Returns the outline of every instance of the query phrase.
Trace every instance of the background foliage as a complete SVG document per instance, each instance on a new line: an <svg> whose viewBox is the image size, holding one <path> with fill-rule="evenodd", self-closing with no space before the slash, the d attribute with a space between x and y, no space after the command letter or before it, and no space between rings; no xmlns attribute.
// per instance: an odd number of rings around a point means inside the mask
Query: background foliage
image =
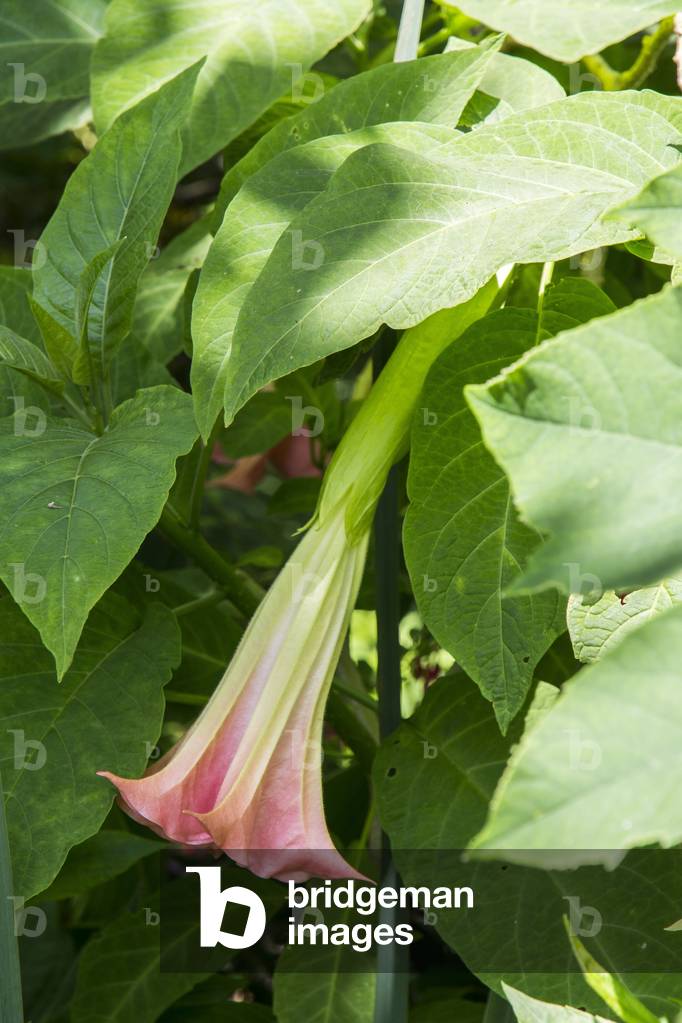
<svg viewBox="0 0 682 1023"><path fill-rule="evenodd" d="M225 974L159 973L159 852L167 845L121 813L99 769L136 777L177 741L213 691L249 620L316 507L322 472L399 335L441 310L471 302L451 343L431 368L410 425L410 455L395 469L377 535L327 706L323 770L327 823L339 847L378 849L384 830L407 883L429 883L409 851L483 850L501 860L541 863L544 849L576 850L580 862L609 863L609 850L680 843L681 636L682 338L682 107L674 60L673 4L660 0L428 2L415 61L393 62L402 5L392 0L266 0L257 6L229 0L0 0L0 176L4 195L0 249L0 751L5 814L0 814L0 957L2 1020L41 1023L269 1021L423 1021L588 1023L592 1012L631 1023L675 1016L680 986L669 972L614 980L619 943L606 939L586 973L471 972L470 947L450 917L419 929L409 975L348 971L343 948L307 952L278 943L236 959ZM250 878L276 916L282 893L277 883ZM404 560L391 566L386 554L401 520ZM407 3L403 32L419 25L421 4ZM550 938L574 956L557 918ZM387 699L389 660L401 676ZM401 627L386 640L386 607Z"/></svg>

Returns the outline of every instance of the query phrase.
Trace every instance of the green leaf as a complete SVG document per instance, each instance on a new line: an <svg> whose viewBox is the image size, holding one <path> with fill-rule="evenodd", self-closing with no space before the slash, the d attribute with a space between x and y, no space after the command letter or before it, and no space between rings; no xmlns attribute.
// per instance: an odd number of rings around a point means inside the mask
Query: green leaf
<svg viewBox="0 0 682 1023"><path fill-rule="evenodd" d="M478 321L437 360L428 376L413 423L408 491L410 502L404 530L405 555L420 611L431 631L493 703L503 730L523 703L537 663L559 633L565 630L563 600L512 596L504 593L540 539L517 519L506 478L483 445L476 422L464 401L463 386L486 378L544 338L596 316L608 314L616 307L598 287L583 278L565 277L545 292L541 326L536 313L523 309L502 309Z"/></svg>
<svg viewBox="0 0 682 1023"><path fill-rule="evenodd" d="M660 19L677 11L679 6L672 0L606 0L605 4L594 0L573 0L569 3L555 3L548 5L541 0L464 0L458 6L465 13L484 22L497 30L507 32L520 42L559 61L574 62L584 55L595 53L651 25Z"/></svg>
<svg viewBox="0 0 682 1023"><path fill-rule="evenodd" d="M2 72L0 79L0 149L14 149L76 126L87 120L90 61L94 45L102 31L106 0L62 0L58 3L27 4L20 0L3 0L0 9L0 61Z"/></svg>
<svg viewBox="0 0 682 1023"><path fill-rule="evenodd" d="M587 950L583 944L572 932L569 920L565 917L564 922L571 946L585 977L586 982L619 1017L625 1023L661 1023L658 1019L629 989L619 978L608 973Z"/></svg>
<svg viewBox="0 0 682 1023"><path fill-rule="evenodd" d="M78 356L78 346L72 334L46 310L31 297L29 300L34 320L37 324L41 333L43 346L52 364L64 381L73 379L73 368Z"/></svg>
<svg viewBox="0 0 682 1023"><path fill-rule="evenodd" d="M71 1006L71 1023L129 1023L132 1019L139 1023L152 1023L177 999L205 979L203 973L160 972L160 966L158 906L143 908L134 913L124 913L89 942L80 959L76 990Z"/></svg>
<svg viewBox="0 0 682 1023"><path fill-rule="evenodd" d="M53 654L60 679L68 668L90 609L131 560L146 535L157 522L174 479L176 458L190 449L196 435L189 397L176 389L161 387L143 391L116 409L104 434L98 437L71 421L51 419L38 410L33 418L21 409L11 418L0 421L0 497L2 565L0 575Z"/></svg>
<svg viewBox="0 0 682 1023"><path fill-rule="evenodd" d="M653 242L678 261L682 259L682 165L656 177L632 200L607 214L607 219L619 220L638 228Z"/></svg>
<svg viewBox="0 0 682 1023"><path fill-rule="evenodd" d="M510 478L514 500L522 518L550 536L534 554L516 589L535 590L554 584L568 592L599 593L608 588L629 590L657 582L681 567L678 520L681 497L679 463L682 458L682 372L679 340L682 323L682 289L666 289L661 293L545 343L489 384L467 389L469 403L481 425L486 444Z"/></svg>
<svg viewBox="0 0 682 1023"><path fill-rule="evenodd" d="M477 92L473 97L463 113L462 122L469 125L498 122L513 113L543 105L564 98L565 92L555 77L543 68L528 60L502 53L494 53L486 69ZM445 53L466 50L475 44L453 35L448 42ZM485 108L493 101L493 110Z"/></svg>
<svg viewBox="0 0 682 1023"><path fill-rule="evenodd" d="M34 273L34 298L74 338L78 337L77 298L84 269L106 249L120 242L120 247L98 280L89 308L88 327L89 342L103 364L130 329L137 282L149 259L176 184L181 148L179 130L189 110L198 67L194 66L153 93L117 121L70 177L59 205L40 238L46 260Z"/></svg>
<svg viewBox="0 0 682 1023"><path fill-rule="evenodd" d="M676 860L662 853L652 862L650 850L631 852L618 881L606 886L603 868L583 868L578 881L573 872L530 870L514 865L463 861L460 853L487 814L491 795L504 769L511 744L518 743L522 725L515 721L506 742L500 735L491 706L481 700L476 686L461 673L443 678L430 687L419 710L384 742L375 760L374 780L382 826L388 834L403 884L433 886L471 884L476 894L476 911L473 916L457 910L437 914L436 927L440 935L489 986L500 992L500 980L514 983L536 996L596 1007L599 1003L575 968L561 918L567 907L563 897L581 891L587 905L598 906L608 924L599 935L608 968L626 958L632 963L633 940L651 943L667 915L677 913ZM679 978L673 974L677 957L671 946L670 973L638 976L633 988L662 1012L667 1012L679 990ZM520 748L541 732L560 704L552 687L540 686L529 711ZM562 757L562 746L544 751L544 760L535 770L535 785L550 792L556 778L547 771ZM600 718L604 731L616 732L608 715L595 705L595 719ZM631 755L642 744L630 736L623 737ZM550 844L573 849L572 841L552 841L549 821ZM538 866L548 867L546 847L538 855ZM612 814L617 812L617 799L608 796ZM585 815L585 831L596 818ZM651 913L643 914L641 907L651 903Z"/></svg>
<svg viewBox="0 0 682 1023"><path fill-rule="evenodd" d="M295 252L303 265L314 266L320 252L314 240L307 246L303 236L285 230L297 213L324 190L333 174L350 154L372 142L388 139L423 152L435 152L452 138L453 132L444 127L407 123L376 124L354 132L315 139L305 145L283 152L250 177L228 210L206 259L193 305L192 323L194 346L192 385L196 416L203 436L207 437L222 406L233 409L234 375L262 355L261 339L254 336L241 353L233 348L234 329L245 298L280 238L286 243L290 265ZM291 366L292 371L318 360L312 347L310 357Z"/></svg>
<svg viewBox="0 0 682 1023"><path fill-rule="evenodd" d="M17 939L15 929L15 904L14 899L17 891L14 882L4 799L2 774L0 776L0 964L3 983L0 993L0 1008L2 1012L2 1019L18 1023L23 1020L22 989Z"/></svg>
<svg viewBox="0 0 682 1023"><path fill-rule="evenodd" d="M16 334L8 328L0 326L0 364L19 372L56 394L62 394L64 387L64 382L58 378L52 365L41 349L26 339Z"/></svg>
<svg viewBox="0 0 682 1023"><path fill-rule="evenodd" d="M287 946L279 958L274 978L274 1010L278 1023L298 1023L302 1018L308 1023L335 1023L339 1020L349 1023L372 1023L374 1012L376 974L365 967L358 970L356 953L350 948L339 946L323 946L315 947ZM325 924L349 923L348 911L325 911Z"/></svg>
<svg viewBox="0 0 682 1023"><path fill-rule="evenodd" d="M117 253L125 242L126 238L120 238L92 258L82 270L76 292L75 336L78 346L78 355L71 369L73 378L76 383L92 386L96 377L101 377L103 373L102 359L104 346L96 345L94 351L90 350L88 323L89 313L98 283L107 265L115 259Z"/></svg>
<svg viewBox="0 0 682 1023"><path fill-rule="evenodd" d="M429 159L390 145L372 145L348 157L327 188L293 220L286 236L281 237L241 307L232 344L232 382L226 410L228 421L247 399L269 381L373 334L383 322L399 330L419 322L438 309L466 301L495 271L513 261L530 262L562 259L591 248L626 240L629 236L622 227L597 221L604 210L635 193L652 174L678 160L668 144L682 123L682 100L626 92L617 94L585 93L517 115L457 138ZM316 253L292 267L292 238L306 244Z"/></svg>
<svg viewBox="0 0 682 1023"><path fill-rule="evenodd" d="M150 607L141 625L129 604L110 593L93 613L74 664L61 685L57 685L51 660L37 634L8 596L0 600L3 639L0 654L0 758L4 765L7 811L17 893L28 899L44 889L54 880L70 848L97 832L109 811L115 794L112 786L95 774L100 769L133 776L141 773L160 732L164 705L162 690L180 656L179 635L173 616L159 604Z"/></svg>
<svg viewBox="0 0 682 1023"><path fill-rule="evenodd" d="M240 412L231 425L221 436L221 447L230 458L236 459L265 453L292 432L292 405L283 394L275 392L263 392L256 395Z"/></svg>
<svg viewBox="0 0 682 1023"><path fill-rule="evenodd" d="M445 677L428 689L425 699L414 715L383 743L375 760L373 775L382 825L390 837L399 868L401 864L398 850L463 849L485 820L488 804L507 759L509 743L501 737L491 707L482 700L476 686L463 673Z"/></svg>
<svg viewBox="0 0 682 1023"><path fill-rule="evenodd" d="M538 661L565 627L563 600L554 592L538 596L506 596L504 591L519 572L540 539L534 531L520 523L512 505L506 478L485 448L475 419L468 409L463 394L463 385L485 379L536 343L538 316L529 310L503 309L483 318L446 350L431 368L413 421L408 489L410 504L404 527L405 555L421 615L431 631L493 703L503 732L523 704Z"/></svg>
<svg viewBox="0 0 682 1023"><path fill-rule="evenodd" d="M26 339L40 346L42 342L41 334L30 307L30 299L33 283L33 270L15 267L0 266L0 323Z"/></svg>
<svg viewBox="0 0 682 1023"><path fill-rule="evenodd" d="M384 65L344 80L313 105L294 116L283 120L264 136L224 177L216 207L216 223L220 223L227 207L247 179L280 153L323 136L344 134L377 124L413 121L456 127L464 107L480 84L494 51L488 43L454 53L433 55L419 60ZM494 49L499 48L499 40L494 40Z"/></svg>
<svg viewBox="0 0 682 1023"><path fill-rule="evenodd" d="M105 828L82 843L73 847L58 875L49 887L41 896L41 901L61 900L73 897L98 886L124 873L134 864L166 847L165 843L148 839L125 831L118 831Z"/></svg>
<svg viewBox="0 0 682 1023"><path fill-rule="evenodd" d="M608 1023L603 1018L569 1006L552 1004L535 999L512 987L507 984L503 983L502 987L505 995L511 1004L518 1023Z"/></svg>
<svg viewBox="0 0 682 1023"><path fill-rule="evenodd" d="M610 650L634 629L644 624L651 618L666 611L677 603L682 603L682 577L670 577L656 586L621 594L609 591L594 602L575 594L569 597L567 619L576 659L585 662L595 661Z"/></svg>
<svg viewBox="0 0 682 1023"><path fill-rule="evenodd" d="M614 854L607 852L657 842L666 848L682 840L682 816L679 798L682 741L682 681L680 671L682 648L682 608L676 607L629 634L612 652L567 683L553 707L523 739L497 790L486 825L473 842L471 848L496 851L503 858L526 863L547 862L545 850L558 850L552 855L555 865L605 862Z"/></svg>
<svg viewBox="0 0 682 1023"><path fill-rule="evenodd" d="M212 241L208 218L196 222L179 235L154 258L150 262L141 277L134 308L131 338L136 347L142 347L160 364L165 365L180 352L189 333L188 312L184 301L190 277L202 266Z"/></svg>
<svg viewBox="0 0 682 1023"><path fill-rule="evenodd" d="M255 7L233 0L148 0L142 7L137 0L112 0L106 18L106 34L94 52L92 85L95 119L99 131L104 131L121 112L140 102L151 90L201 58L208 57L197 86L192 111L183 132L184 152L182 166L183 174L210 158L237 136L284 93L301 87L300 77L338 43L357 28L370 11L369 0L338 0L333 6L322 0L267 0Z"/></svg>

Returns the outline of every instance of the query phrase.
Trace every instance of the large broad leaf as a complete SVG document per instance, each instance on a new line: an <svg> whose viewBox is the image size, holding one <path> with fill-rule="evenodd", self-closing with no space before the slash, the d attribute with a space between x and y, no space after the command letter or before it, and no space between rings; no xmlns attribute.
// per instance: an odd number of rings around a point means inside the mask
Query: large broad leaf
<svg viewBox="0 0 682 1023"><path fill-rule="evenodd" d="M443 127L408 122L373 125L350 133L323 137L282 153L249 178L240 192L230 205L205 262L193 306L194 357L192 367L192 383L196 417L204 437L208 437L221 407L232 408L234 377L246 358L254 359L261 353L251 344L243 354L233 349L234 329L244 300L280 238L284 237L289 246L290 262L298 261L312 268L321 255L316 243L286 230L296 214L325 189L334 173L350 154L371 143L389 139L407 149L423 152L436 152L451 140L453 132Z"/></svg>
<svg viewBox="0 0 682 1023"><path fill-rule="evenodd" d="M75 1023L128 1023L131 1019L141 1023L152 1023L177 999L205 979L204 973L160 972L160 937L159 915L156 906L143 908L134 913L124 913L105 928L86 948L80 960L76 990L71 1006L71 1020Z"/></svg>
<svg viewBox="0 0 682 1023"><path fill-rule="evenodd" d="M682 566L679 538L679 513L682 491L682 288L668 290L595 322L569 332L531 352L493 382L468 389L469 402L482 427L486 444L510 478L514 500L523 520L550 534L547 542L534 553L519 586L529 590L555 585L567 591L587 593L609 589L632 589L659 581Z"/></svg>
<svg viewBox="0 0 682 1023"><path fill-rule="evenodd" d="M537 533L520 522L511 501L507 479L484 446L478 426L464 399L463 386L487 379L540 340L574 324L613 310L612 302L597 288L586 280L569 278L547 291L542 321L530 310L504 309L491 314L473 326L436 361L428 376L413 424L408 489L410 504L404 527L405 554L420 612L431 631L494 704L498 720L504 730L524 702L536 665L558 634L565 630L564 603L556 593L519 597L504 593L540 540Z"/></svg>
<svg viewBox="0 0 682 1023"><path fill-rule="evenodd" d="M567 616L569 630L576 658L585 662L593 662L615 646L634 629L646 623L649 619L666 611L675 604L682 602L682 577L670 577L656 586L621 594L609 591L594 601L574 594L569 598Z"/></svg>
<svg viewBox="0 0 682 1023"><path fill-rule="evenodd" d="M181 148L179 130L189 111L198 68L193 67L168 83L120 118L71 176L58 207L40 239L45 261L34 271L34 297L75 339L77 335L76 311L79 286L84 271L100 254L118 243L118 247L100 275L88 310L88 334L95 364L103 363L129 330L138 279L154 251L157 237L176 184Z"/></svg>
<svg viewBox="0 0 682 1023"><path fill-rule="evenodd" d="M595 53L677 11L680 6L672 0L573 0L569 3L545 3L541 0L463 0L458 7L467 14L499 30L507 32L521 42L560 61L573 62L587 54Z"/></svg>
<svg viewBox="0 0 682 1023"><path fill-rule="evenodd" d="M634 199L607 215L609 219L617 219L640 229L649 238L678 261L682 261L682 167L678 166L652 180Z"/></svg>
<svg viewBox="0 0 682 1023"><path fill-rule="evenodd" d="M296 1023L303 1018L309 1023L335 1023L338 1019L348 1023L371 1023L374 1017L374 1008L376 977L374 972L357 968L357 956L352 949L336 946L304 947L288 946L280 957L274 979L274 1008L278 1023ZM348 923L348 914L341 911L325 911L325 922L329 927L336 923Z"/></svg>
<svg viewBox="0 0 682 1023"><path fill-rule="evenodd" d="M1 0L0 15L0 149L16 148L83 123L87 119L90 59L94 45L101 34L107 0L62 0L58 3L28 4L20 0Z"/></svg>
<svg viewBox="0 0 682 1023"><path fill-rule="evenodd" d="M502 857L526 863L546 862L544 850L555 850L556 865L608 862L608 851L655 843L668 847L682 840L682 808L678 797L682 773L682 609L678 606L629 634L612 652L567 683L556 703L523 740L497 789L488 821L473 843L475 849L497 850Z"/></svg>
<svg viewBox="0 0 682 1023"><path fill-rule="evenodd" d="M0 422L0 549L2 553L1 577L54 655L60 679L68 668L90 609L131 560L146 535L157 522L174 479L176 458L190 449L196 436L189 396L168 386L144 391L115 410L105 433L98 437L72 421L52 419L43 414L29 419L24 411Z"/></svg>
<svg viewBox="0 0 682 1023"><path fill-rule="evenodd" d="M416 850L463 849L482 826L489 802L508 756L509 742L500 735L491 707L482 700L476 686L461 673L444 678L428 690L425 700L414 715L380 748L373 769L382 826L388 834L394 850ZM403 866L397 853L399 868Z"/></svg>
<svg viewBox="0 0 682 1023"><path fill-rule="evenodd" d="M444 678L429 689L419 710L383 743L375 762L374 779L382 825L390 837L396 863L404 884L436 886L472 885L477 900L474 912L436 911L435 928L470 968L499 992L503 980L538 998L598 1008L601 1003L586 985L575 962L561 918L569 909L564 897L582 893L584 905L600 907L605 925L599 935L600 959L608 970L625 961L632 965L643 941L658 951L655 968L672 971L632 977L633 989L661 1014L671 1011L679 992L678 955L671 941L664 950L657 938L662 919L675 913L679 899L677 858L643 849L630 854L616 882L600 866L573 871L531 869L511 864L465 862L460 852L487 813L492 792L502 772L511 744L518 742L520 729L516 722L506 742L500 735L490 706L481 700L477 689L463 674ZM550 686L539 686L526 721L524 744L532 742L561 704ZM544 761L535 763L535 785L550 792L555 781L554 765L565 765L566 736L561 744L544 750ZM594 708L594 719L616 741L617 726L601 705ZM613 795L606 796L612 816L629 814L628 796L619 809ZM642 744L631 735L623 737L623 749L638 750ZM548 866L545 851L539 851L538 866ZM596 818L583 815L585 830ZM641 911L651 902L651 912Z"/></svg>
<svg viewBox="0 0 682 1023"><path fill-rule="evenodd" d="M104 131L121 112L138 103L155 88L197 60L208 58L199 80L192 112L184 131L183 173L207 160L238 135L283 94L301 86L301 78L316 61L357 28L370 11L369 0L340 0L332 5L323 0L268 0L256 6L237 0L171 0L112 0L106 18L106 34L94 51L92 87L97 130Z"/></svg>
<svg viewBox="0 0 682 1023"><path fill-rule="evenodd" d="M376 124L411 121L439 124L455 128L468 101L480 84L493 53L490 45L473 46L458 52L435 55L418 60L384 65L343 81L308 109L282 121L270 131L225 175L217 203L216 217L221 219L226 208L247 178L283 151L327 135L343 134Z"/></svg>
<svg viewBox="0 0 682 1023"><path fill-rule="evenodd" d="M57 684L51 658L32 627L7 595L0 602L3 641L0 647L0 745L17 894L29 899L52 883L70 848L97 832L109 811L115 792L107 782L97 777L96 771L106 769L134 777L142 771L160 731L164 705L162 690L180 656L179 633L172 614L160 605L151 606L141 625L130 604L110 593L95 610L74 664L61 685Z"/></svg>
<svg viewBox="0 0 682 1023"><path fill-rule="evenodd" d="M370 146L348 157L323 194L309 203L277 245L241 308L233 342L231 400L225 408L229 419L253 393L271 380L371 335L383 323L400 330L419 322L438 309L465 301L497 270L508 263L553 260L632 237L622 225L598 222L601 212L636 193L652 175L676 162L679 156L669 145L682 127L682 99L669 99L649 93L584 93L484 127L456 139L430 160L387 144ZM304 260L292 261L292 239L308 245Z"/></svg>

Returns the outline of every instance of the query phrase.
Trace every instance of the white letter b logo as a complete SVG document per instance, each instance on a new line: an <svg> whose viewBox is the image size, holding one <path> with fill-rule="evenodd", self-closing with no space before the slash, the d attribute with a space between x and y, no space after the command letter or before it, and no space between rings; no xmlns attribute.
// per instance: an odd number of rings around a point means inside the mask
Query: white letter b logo
<svg viewBox="0 0 682 1023"><path fill-rule="evenodd" d="M233 886L221 891L221 870L217 865L206 867L186 867L186 873L197 873L200 877L200 943L203 948L214 947L218 944L233 950L249 948L257 943L264 933L266 922L265 906L259 896L243 886ZM243 934L222 931L222 924L227 903L233 903L247 907L249 914Z"/></svg>

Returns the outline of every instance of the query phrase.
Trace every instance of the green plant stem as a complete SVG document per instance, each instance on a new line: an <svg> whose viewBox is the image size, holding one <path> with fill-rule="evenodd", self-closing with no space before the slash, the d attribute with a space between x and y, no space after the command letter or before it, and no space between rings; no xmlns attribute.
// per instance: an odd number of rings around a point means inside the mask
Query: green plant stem
<svg viewBox="0 0 682 1023"><path fill-rule="evenodd" d="M629 69L623 72L616 72L600 54L583 57L583 63L587 70L597 78L605 91L616 91L638 87L653 73L674 29L674 17L672 16L661 21L653 33L646 35L643 39L639 55Z"/></svg>
<svg viewBox="0 0 682 1023"><path fill-rule="evenodd" d="M159 530L177 547L192 558L224 591L225 595L245 617L250 618L257 608L264 594L260 586L243 571L236 568L223 558L200 534L183 523L168 504L159 521Z"/></svg>
<svg viewBox="0 0 682 1023"><path fill-rule="evenodd" d="M332 686L326 705L325 716L343 742L351 749L366 774L370 774L377 747L375 740L362 722L349 706L344 698L336 691L336 687Z"/></svg>
<svg viewBox="0 0 682 1023"><path fill-rule="evenodd" d="M374 713L378 713L378 703L369 696L354 690L340 682L335 680L333 684L335 689L341 694L363 706L369 709Z"/></svg>
<svg viewBox="0 0 682 1023"><path fill-rule="evenodd" d="M23 1023L23 1009L18 945L15 933L14 898L11 861L5 813L2 780L0 775L0 979L0 1020L4 1023Z"/></svg>
<svg viewBox="0 0 682 1023"><path fill-rule="evenodd" d="M225 591L221 588L217 588L197 598L177 606L172 609L177 618L201 609L212 606L221 602L226 599Z"/></svg>

